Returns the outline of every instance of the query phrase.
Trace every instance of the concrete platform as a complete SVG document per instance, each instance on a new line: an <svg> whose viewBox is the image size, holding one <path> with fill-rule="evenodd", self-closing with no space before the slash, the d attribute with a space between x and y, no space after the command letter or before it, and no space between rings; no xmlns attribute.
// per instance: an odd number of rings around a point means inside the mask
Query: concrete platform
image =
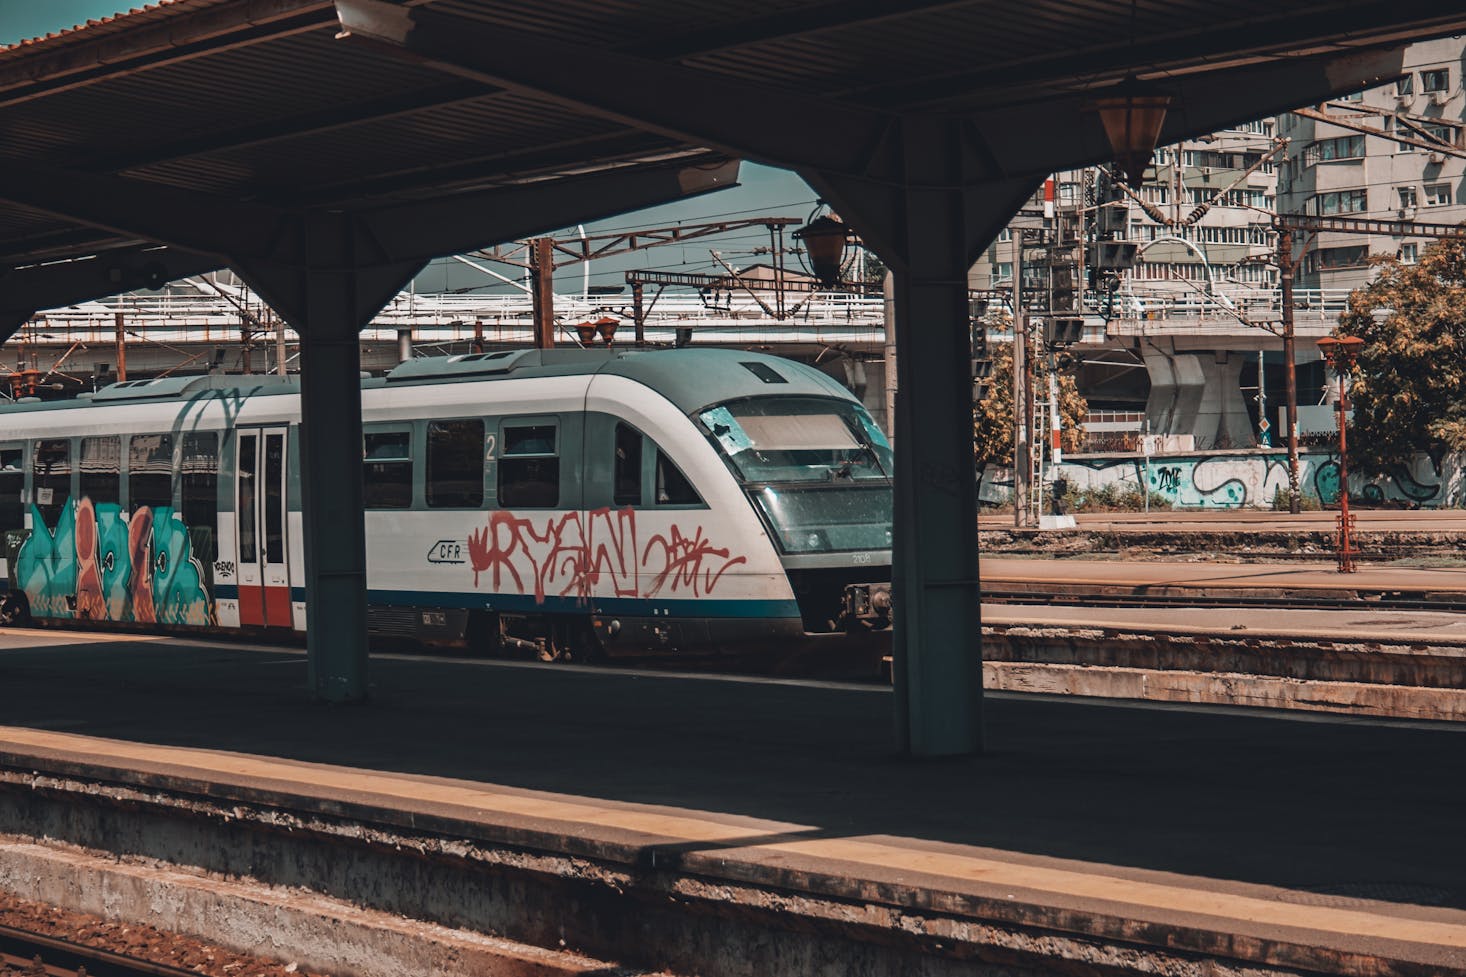
<svg viewBox="0 0 1466 977"><path fill-rule="evenodd" d="M640 967L704 974L1085 973L1426 975L1466 973L1466 847L1459 844L1464 733L1446 726L1006 696L988 698L986 756L915 763L891 755L888 689L444 660L374 658L372 702L351 708L309 703L300 654L165 640L98 640L1 632L0 831L188 865L203 873L332 894L367 906Z"/></svg>
<svg viewBox="0 0 1466 977"><path fill-rule="evenodd" d="M1338 573L1335 564L1320 562L1282 564L1063 559L1029 559L983 555L980 560L980 578L985 589L1026 591L1049 594L1112 594L1256 596L1260 597L1293 595L1353 597L1379 595L1466 600L1466 567L1363 566L1355 573Z"/></svg>

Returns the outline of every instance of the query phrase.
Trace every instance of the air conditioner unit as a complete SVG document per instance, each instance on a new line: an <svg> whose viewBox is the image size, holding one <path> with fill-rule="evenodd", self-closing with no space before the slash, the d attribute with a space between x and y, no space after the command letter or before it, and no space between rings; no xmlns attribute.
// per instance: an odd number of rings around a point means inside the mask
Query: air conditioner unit
<svg viewBox="0 0 1466 977"><path fill-rule="evenodd" d="M1409 92L1400 92L1395 95L1397 104L1408 107L1414 103L1415 95L1413 91Z"/></svg>
<svg viewBox="0 0 1466 977"><path fill-rule="evenodd" d="M1443 105L1450 99L1451 95L1450 91L1441 90L1430 93L1431 102L1436 105Z"/></svg>
<svg viewBox="0 0 1466 977"><path fill-rule="evenodd" d="M1427 164L1440 164L1444 163L1446 158L1445 154L1437 151L1432 151L1427 154Z"/></svg>
<svg viewBox="0 0 1466 977"><path fill-rule="evenodd" d="M1413 220L1417 210L1413 207L1402 207L1397 212L1399 219L1406 220Z"/></svg>

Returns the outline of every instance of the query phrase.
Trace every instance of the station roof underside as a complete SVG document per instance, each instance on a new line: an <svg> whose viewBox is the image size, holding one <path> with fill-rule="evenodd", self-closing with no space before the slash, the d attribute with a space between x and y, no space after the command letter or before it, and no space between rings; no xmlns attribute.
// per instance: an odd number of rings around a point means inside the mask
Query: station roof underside
<svg viewBox="0 0 1466 977"><path fill-rule="evenodd" d="M809 124L809 106L849 107L894 117L914 111L968 116L998 127L1020 119L1041 130L1045 104L1117 83L1130 74L1174 81L1466 30L1466 12L1436 1L1278 3L1274 0L1084 0L889 2L874 0L570 0L526 5L520 0L421 0L401 3L491 29L502 47L483 56L534 53L552 59L531 84L495 83L344 37L335 4L321 0L174 0L0 50L0 185L36 172L95 174L276 207L350 212L619 169L717 162L731 153L583 107L543 78L595 71L597 86L622 85L616 64L676 66L719 81L750 85L749 100L699 106L709 118L736 113L765 132L770 143ZM15 267L139 245L140 237L77 220L17 195L0 204L0 265ZM1237 102L1237 121L1288 106L1287 92L1255 92ZM1046 161L997 159L994 171L1042 173ZM647 104L678 101L675 90L634 91ZM1174 137L1191 125L1183 102L1167 128ZM774 152L749 156L789 166ZM1103 155L1102 146L1070 155Z"/></svg>

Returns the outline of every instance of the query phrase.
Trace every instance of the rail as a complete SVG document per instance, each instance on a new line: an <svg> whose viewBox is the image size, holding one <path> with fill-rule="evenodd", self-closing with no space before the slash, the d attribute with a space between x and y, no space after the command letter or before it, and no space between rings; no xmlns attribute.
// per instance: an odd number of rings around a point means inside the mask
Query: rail
<svg viewBox="0 0 1466 977"><path fill-rule="evenodd" d="M102 949L8 927L0 926L0 963L16 969L20 973L49 977L76 977L82 973L91 977L198 977L196 972L123 955Z"/></svg>

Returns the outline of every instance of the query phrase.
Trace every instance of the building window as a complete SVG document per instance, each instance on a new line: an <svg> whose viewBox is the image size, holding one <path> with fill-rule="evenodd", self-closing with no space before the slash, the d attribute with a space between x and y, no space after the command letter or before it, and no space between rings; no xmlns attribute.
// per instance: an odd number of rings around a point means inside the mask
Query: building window
<svg viewBox="0 0 1466 977"><path fill-rule="evenodd" d="M69 439L50 439L35 441L32 483L34 491L34 502L47 526L55 526L62 510L70 495L71 488L70 443Z"/></svg>
<svg viewBox="0 0 1466 977"><path fill-rule="evenodd" d="M1422 84L1422 91L1426 92L1449 91L1449 70L1445 68L1423 70L1421 74Z"/></svg>
<svg viewBox="0 0 1466 977"><path fill-rule="evenodd" d="M364 504L367 509L408 508L412 505L413 487L413 474L411 452L411 438L409 430L385 432L369 432L364 434L363 478Z"/></svg>
<svg viewBox="0 0 1466 977"><path fill-rule="evenodd" d="M558 506L560 490L556 426L552 423L504 426L503 450L499 465L498 500L502 508L552 508Z"/></svg>
<svg viewBox="0 0 1466 977"><path fill-rule="evenodd" d="M475 419L435 421L428 423L426 469L426 502L430 508L478 508L483 502L485 443L483 421Z"/></svg>
<svg viewBox="0 0 1466 977"><path fill-rule="evenodd" d="M1418 262L1419 254L1419 245L1415 242L1406 242L1401 245L1398 254L1399 260L1406 264L1414 264Z"/></svg>
<svg viewBox="0 0 1466 977"><path fill-rule="evenodd" d="M1411 95L1414 91L1414 78L1413 74L1407 74L1396 80L1395 91L1396 95Z"/></svg>
<svg viewBox="0 0 1466 977"><path fill-rule="evenodd" d="M1312 143L1305 148L1303 155L1304 166L1309 166L1328 161L1350 159L1362 159L1365 151L1365 137L1361 134L1352 135L1321 140Z"/></svg>
<svg viewBox="0 0 1466 977"><path fill-rule="evenodd" d="M1417 189L1413 186L1396 188L1400 208L1413 208L1417 206Z"/></svg>
<svg viewBox="0 0 1466 977"><path fill-rule="evenodd" d="M1011 227L1003 227L998 233L996 240L998 242L1010 242L1013 238L1013 232Z"/></svg>
<svg viewBox="0 0 1466 977"><path fill-rule="evenodd" d="M1314 198L1315 213L1321 215L1362 212L1367 209L1367 191L1361 188L1317 194Z"/></svg>
<svg viewBox="0 0 1466 977"><path fill-rule="evenodd" d="M173 438L171 434L133 435L129 440L129 471L128 482L130 511L136 511L142 507L172 507Z"/></svg>
<svg viewBox="0 0 1466 977"><path fill-rule="evenodd" d="M1315 264L1319 270L1364 266L1367 262L1367 251L1366 246L1357 246L1326 248L1320 248L1314 254L1316 259Z"/></svg>
<svg viewBox="0 0 1466 977"><path fill-rule="evenodd" d="M1424 185L1424 198L1426 206L1441 206L1450 204L1452 200L1451 186L1446 183Z"/></svg>
<svg viewBox="0 0 1466 977"><path fill-rule="evenodd" d="M1013 267L1011 262L999 262L994 264L994 275L995 279L1002 279L1011 280L1013 272Z"/></svg>
<svg viewBox="0 0 1466 977"><path fill-rule="evenodd" d="M1334 101L1351 102L1362 101L1364 93L1362 90L1339 97Z"/></svg>

